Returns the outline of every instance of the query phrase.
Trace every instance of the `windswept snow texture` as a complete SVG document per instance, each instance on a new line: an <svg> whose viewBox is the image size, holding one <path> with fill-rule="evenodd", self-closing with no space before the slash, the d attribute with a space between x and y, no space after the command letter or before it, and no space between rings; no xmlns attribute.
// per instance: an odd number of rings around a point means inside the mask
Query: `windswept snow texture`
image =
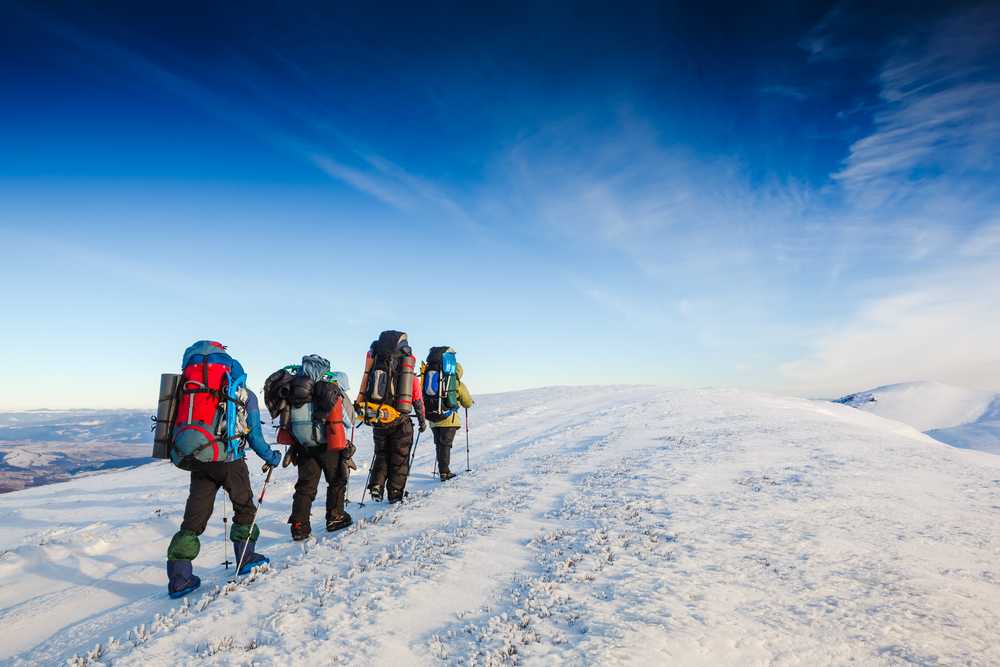
<svg viewBox="0 0 1000 667"><path fill-rule="evenodd" d="M473 472L443 484L430 478L433 461L429 438L420 442L408 502L398 506L350 504L356 525L331 537L322 533L322 505L313 508L318 542L291 544L285 525L295 473L279 469L261 512L260 550L273 558L272 568L230 586L222 561L221 512L213 517L196 564L204 589L179 603L165 597L164 550L181 517L187 476L166 463L0 496L0 637L0 659L15 665L61 664L76 655L75 664L170 666L183 664L242 665L765 664L791 665L1000 664L1000 458L945 446L907 426L831 403L722 391L677 391L647 388L537 390L485 397L472 411ZM351 499L359 498L372 443L367 431L359 438L361 471L352 480ZM453 456L459 471L464 457L459 437ZM256 485L260 466L250 455Z"/></svg>
<svg viewBox="0 0 1000 667"><path fill-rule="evenodd" d="M836 401L890 419L906 423L938 440L954 446L1000 454L1000 395L992 392L963 388L936 382L914 382L886 386L846 396Z"/></svg>

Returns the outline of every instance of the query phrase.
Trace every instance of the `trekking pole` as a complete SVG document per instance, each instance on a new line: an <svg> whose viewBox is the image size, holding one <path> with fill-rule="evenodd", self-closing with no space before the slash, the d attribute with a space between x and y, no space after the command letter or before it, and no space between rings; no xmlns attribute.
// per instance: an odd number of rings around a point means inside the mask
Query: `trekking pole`
<svg viewBox="0 0 1000 667"><path fill-rule="evenodd" d="M467 447L467 467L466 472L471 472L471 463L469 441L469 423L468 408L465 408L465 424Z"/></svg>
<svg viewBox="0 0 1000 667"><path fill-rule="evenodd" d="M350 503L349 496L349 487L351 472L351 468L342 463L347 469L347 479L345 483L345 505ZM354 440L355 426L352 422L350 444L353 448L354 444L353 441Z"/></svg>
<svg viewBox="0 0 1000 667"><path fill-rule="evenodd" d="M373 455L370 463L369 470L365 486L363 490L361 501L359 503L359 507L364 507L364 501L365 495L369 490L372 475L373 471L374 462L376 455L373 446Z"/></svg>
<svg viewBox="0 0 1000 667"><path fill-rule="evenodd" d="M268 464L264 464L267 474L258 499L258 507L254 514L254 518L248 535L248 539L244 544L244 548L237 565L236 572L238 576L248 549L249 537L252 536L254 528L257 523L257 517L262 506L264 499L267 487L271 479L274 468Z"/></svg>
<svg viewBox="0 0 1000 667"><path fill-rule="evenodd" d="M411 469L415 458L416 451L419 444L421 433L422 432L418 431L415 443L412 450L410 458L410 465Z"/></svg>
<svg viewBox="0 0 1000 667"><path fill-rule="evenodd" d="M223 537L224 565L227 571L231 562L228 558L227 538L228 530L227 497L227 493L224 492L223 497L224 517L223 515L224 528L222 537Z"/></svg>

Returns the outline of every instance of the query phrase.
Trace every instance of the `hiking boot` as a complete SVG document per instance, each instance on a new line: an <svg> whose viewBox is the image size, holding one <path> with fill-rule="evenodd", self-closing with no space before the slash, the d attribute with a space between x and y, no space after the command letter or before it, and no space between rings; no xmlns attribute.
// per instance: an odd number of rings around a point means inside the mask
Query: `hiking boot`
<svg viewBox="0 0 1000 667"><path fill-rule="evenodd" d="M185 559L175 559L167 561L168 586L168 593L170 598L175 599L179 598L192 592L198 588L201 582L199 577L193 575L192 568L192 561Z"/></svg>
<svg viewBox="0 0 1000 667"><path fill-rule="evenodd" d="M239 567L238 574L241 575L249 574L254 567L269 563L269 559L265 556L254 551L256 541L233 541L236 558L236 562Z"/></svg>
<svg viewBox="0 0 1000 667"><path fill-rule="evenodd" d="M388 503L393 504L398 503L402 501L404 497L404 493L402 489L398 489L388 488Z"/></svg>
<svg viewBox="0 0 1000 667"><path fill-rule="evenodd" d="M291 536L294 541L302 541L308 539L311 534L311 527L309 522L292 522L290 528Z"/></svg>
<svg viewBox="0 0 1000 667"><path fill-rule="evenodd" d="M326 530L329 532L334 532L349 527L353 522L351 515L345 512L340 514L328 516L326 520Z"/></svg>
<svg viewBox="0 0 1000 667"><path fill-rule="evenodd" d="M443 482L451 479L457 476L456 474L449 471L445 471L440 473L440 480Z"/></svg>
<svg viewBox="0 0 1000 667"><path fill-rule="evenodd" d="M369 487L370 495L374 501L381 502L383 499L384 490L382 486L374 485Z"/></svg>

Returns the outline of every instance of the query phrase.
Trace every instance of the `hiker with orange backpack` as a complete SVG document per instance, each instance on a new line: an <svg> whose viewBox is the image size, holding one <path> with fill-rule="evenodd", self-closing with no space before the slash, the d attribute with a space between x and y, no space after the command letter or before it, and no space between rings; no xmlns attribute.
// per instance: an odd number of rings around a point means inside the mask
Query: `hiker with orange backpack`
<svg viewBox="0 0 1000 667"><path fill-rule="evenodd" d="M268 558L254 551L260 530L255 522L256 512L244 451L248 444L267 466L276 467L281 461L281 453L270 448L263 438L257 397L246 385L246 375L240 363L229 355L221 343L203 340L193 344L183 354L181 376L165 375L161 382L161 405L165 378L174 377L174 406L162 408L157 418L158 436L162 427L169 432L164 453L179 467L190 472L190 489L181 526L170 542L167 552L168 592L171 598L178 598L200 587L200 578L193 574L192 561L200 551L199 535L203 533L213 512L215 498L220 487L225 489L233 504L234 516L230 537L234 547L239 574L249 573L253 567L269 562Z"/></svg>
<svg viewBox="0 0 1000 667"><path fill-rule="evenodd" d="M355 426L355 413L347 393L349 387L347 374L333 371L327 359L315 354L304 356L300 365L287 366L271 375L264 385L264 399L272 418L279 420L278 443L291 445L285 460L297 466L298 478L293 496L291 513L288 520L293 540L302 541L311 535L310 513L316 496L321 474L327 482L326 513L326 530L332 532L351 526L352 518L345 510L346 489L351 469L356 469L352 457L356 448L348 438L347 428Z"/></svg>
<svg viewBox="0 0 1000 667"><path fill-rule="evenodd" d="M410 456L413 445L413 427L410 417L412 413L417 417L420 433L424 432L427 427L419 379L415 372L416 360L407 341L407 335L402 332L391 330L382 332L377 340L373 341L366 356L364 373L355 407L363 422L373 428L374 454L367 487L374 500L381 501L385 492L390 503L397 503L403 500L410 467Z"/></svg>

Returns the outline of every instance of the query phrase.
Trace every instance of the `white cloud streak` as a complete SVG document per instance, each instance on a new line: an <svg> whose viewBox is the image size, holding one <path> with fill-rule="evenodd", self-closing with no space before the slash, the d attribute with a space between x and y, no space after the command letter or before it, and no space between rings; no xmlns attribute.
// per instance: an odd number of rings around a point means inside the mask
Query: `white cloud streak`
<svg viewBox="0 0 1000 667"><path fill-rule="evenodd" d="M977 388L1000 390L1000 263L993 262L963 271L948 271L928 276L914 282L909 289L869 301L854 317L818 336L815 352L807 358L783 364L780 369L785 378L785 387L796 392L815 395L835 396L888 383L912 380L932 379Z"/></svg>
<svg viewBox="0 0 1000 667"><path fill-rule="evenodd" d="M847 213L894 234L908 249L909 270L896 270L853 316L819 332L809 354L779 366L785 387L803 393L832 395L898 381L928 379L993 389L1000 388L1000 192L996 186L1000 173L1000 84L996 66L1000 59L1000 11L988 7L948 18L924 32L899 40L880 71L881 104L874 112L872 133L854 143L842 169L832 176L847 196ZM860 287L871 291L871 282Z"/></svg>
<svg viewBox="0 0 1000 667"><path fill-rule="evenodd" d="M945 20L929 35L912 36L900 42L881 70L879 78L883 103L874 115L874 131L853 144L844 166L834 177L863 205L880 205L887 201L920 196L922 189L935 180L987 174L996 171L1000 152L1000 80L996 80L996 63L1000 61L1000 11L987 8Z"/></svg>
<svg viewBox="0 0 1000 667"><path fill-rule="evenodd" d="M219 120L240 128L263 143L293 157L307 161L332 178L393 208L410 214L422 210L438 216L444 215L473 227L473 221L458 202L429 180L418 177L373 151L360 148L359 142L348 142L346 134L299 111L289 112L286 120L247 111L260 108L259 98L263 97L253 77L243 73L240 81L203 82L177 72L145 55L109 39L98 37L76 27L51 18L20 10L29 19L98 61L102 70L109 67L136 75L138 85L149 83ZM336 135L335 147L306 137L312 132L300 131L296 123L310 130ZM241 84L251 88L255 98L235 98Z"/></svg>

